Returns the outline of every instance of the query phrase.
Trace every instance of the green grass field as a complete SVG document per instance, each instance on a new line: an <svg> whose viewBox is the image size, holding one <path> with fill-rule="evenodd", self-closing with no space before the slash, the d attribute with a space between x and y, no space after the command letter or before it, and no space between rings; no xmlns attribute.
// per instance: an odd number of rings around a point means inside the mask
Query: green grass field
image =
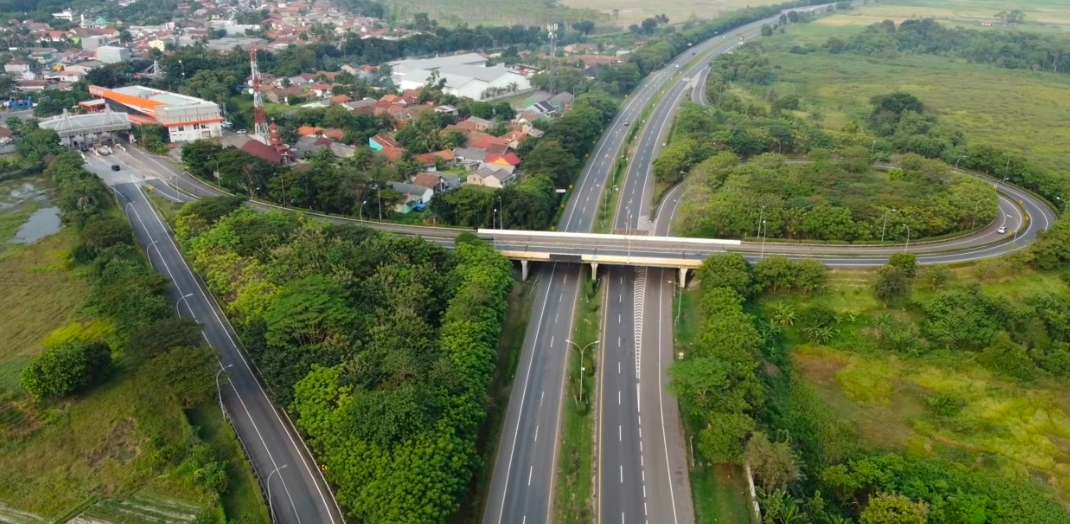
<svg viewBox="0 0 1070 524"><path fill-rule="evenodd" d="M761 303L767 314L775 304L788 304L796 309L817 303L834 309L841 319L836 336L828 345L807 344L789 327L788 336L794 368L803 381L813 387L831 414L857 428L864 448L891 449L945 459L1021 479L1031 479L1049 485L1064 502L1070 501L1070 450L1065 445L1070 436L1070 386L1052 378L1031 382L1012 381L997 375L975 361L976 353L935 351L919 356L880 352L866 347L863 338L882 308L872 298L873 273L862 271L833 271L828 292L812 298L796 297L766 298ZM994 298L1018 296L1043 289L1070 296L1068 286L1055 277L994 262L956 269L953 278L961 284L984 283L984 293ZM920 288L914 294L915 300L924 301L934 291Z"/></svg>
<svg viewBox="0 0 1070 524"><path fill-rule="evenodd" d="M637 23L646 18L661 14L668 16L671 23L683 22L692 19L712 19L729 12L749 7L755 7L778 3L783 0L666 0L658 2L639 0L562 0L563 4L571 8L592 10L604 16L602 23L625 27Z"/></svg>
<svg viewBox="0 0 1070 524"><path fill-rule="evenodd" d="M888 0L867 5L818 20L817 25L829 27L860 27L888 19L898 21L910 18L933 18L950 25L971 28L990 28L998 30L1008 29L996 21L995 14L1007 10L1020 9L1026 14L1024 23L1013 25L1009 29L1058 33L1070 32L1070 10L1065 2L1058 0Z"/></svg>
<svg viewBox="0 0 1070 524"><path fill-rule="evenodd" d="M393 18L400 21L410 21L416 13L426 13L441 25L454 26L465 24L470 26L483 25L541 25L554 21L569 21L592 20L599 21L606 18L595 11L571 6L565 7L552 0L545 0L534 2L526 2L519 0L498 0L491 5L475 0L436 0L429 2L423 2L416 0L386 0L388 11Z"/></svg>
<svg viewBox="0 0 1070 524"><path fill-rule="evenodd" d="M4 245L32 209L44 204L30 201L0 211L0 224L6 224L0 244L0 306L5 313L0 325L0 415L0 522L29 520L31 514L50 521L82 515L97 522L154 522L163 514L172 522L191 520L204 511L217 521L256 523L269 521L254 477L232 430L225 424L214 400L187 410L166 386L125 366L121 360L113 376L102 385L65 400L43 404L32 403L19 384L20 374L56 329L78 321L104 332L112 330L105 322L93 320L84 309L90 297L90 288L80 269L71 267L67 257L78 242L77 232L69 227L32 245ZM216 459L226 463L228 488L222 498L197 486L195 466L183 457L194 443L207 443ZM212 358L207 348L199 348L206 358ZM25 179L41 185L41 179Z"/></svg>
<svg viewBox="0 0 1070 524"><path fill-rule="evenodd" d="M816 25L802 25L766 41L771 50L766 54L779 68L775 89L782 95L792 93L799 95L803 101L802 109L826 128L838 130L865 117L871 109L868 101L872 96L902 90L918 96L942 121L962 131L972 143L984 143L1025 154L1040 166L1058 173L1070 173L1070 75L1004 69L983 65L976 65L943 57L918 55L879 59L849 54L832 55L825 53L795 54L784 51L799 42L824 42L828 36L843 30Z"/></svg>

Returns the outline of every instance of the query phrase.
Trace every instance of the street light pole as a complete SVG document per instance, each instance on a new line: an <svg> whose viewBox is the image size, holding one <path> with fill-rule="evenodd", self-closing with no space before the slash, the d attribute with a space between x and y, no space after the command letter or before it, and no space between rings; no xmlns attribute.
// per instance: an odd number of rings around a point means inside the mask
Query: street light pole
<svg viewBox="0 0 1070 524"><path fill-rule="evenodd" d="M582 405L583 383L583 378L582 374L585 369L584 366L584 353L591 346L599 343L601 339L597 339L589 343L582 347L578 346L575 342L566 338L566 342L573 346L578 351L580 356L579 391L579 401Z"/></svg>
<svg viewBox="0 0 1070 524"><path fill-rule="evenodd" d="M764 259L765 247L765 241L767 237L767 230L766 221L763 219L760 225L760 229L759 229L762 241L761 242L761 259L765 260Z"/></svg>
<svg viewBox="0 0 1070 524"><path fill-rule="evenodd" d="M277 519L275 514L274 507L271 496L271 480L273 475L280 472L281 469L285 469L287 465L285 464L276 467L269 475L266 482L266 487L269 509L271 513L272 521L277 523Z"/></svg>
<svg viewBox="0 0 1070 524"><path fill-rule="evenodd" d="M504 230L504 207L502 199L500 192L498 195L499 211L499 228Z"/></svg>
<svg viewBox="0 0 1070 524"><path fill-rule="evenodd" d="M761 235L762 225L764 222L764 211L765 205L762 205L760 209L760 214L758 224L758 230L756 234L756 236L760 237Z"/></svg>
<svg viewBox="0 0 1070 524"><path fill-rule="evenodd" d="M881 242L883 243L885 240L885 235L888 215L890 211L893 212L895 211L894 207L893 209L887 210L885 212L882 225L882 231Z"/></svg>
<svg viewBox="0 0 1070 524"><path fill-rule="evenodd" d="M906 241L905 243L904 252L908 251L909 249L910 234L910 230L909 225L906 226L907 232Z"/></svg>

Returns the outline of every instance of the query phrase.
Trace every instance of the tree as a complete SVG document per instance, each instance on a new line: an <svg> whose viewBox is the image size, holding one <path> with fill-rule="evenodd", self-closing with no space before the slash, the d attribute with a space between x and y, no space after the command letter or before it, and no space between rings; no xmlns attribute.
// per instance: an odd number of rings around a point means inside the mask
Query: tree
<svg viewBox="0 0 1070 524"><path fill-rule="evenodd" d="M583 20L578 22L574 22L572 25L573 29L585 35L590 34L593 30L595 26L594 22L589 20Z"/></svg>
<svg viewBox="0 0 1070 524"><path fill-rule="evenodd" d="M714 412L708 414L709 424L700 432L698 446L699 450L706 459L715 464L737 464L743 459L744 447L743 443L755 426L755 422L750 416L740 413L722 413Z"/></svg>
<svg viewBox="0 0 1070 524"><path fill-rule="evenodd" d="M527 173L534 175L544 175L549 177L557 187L566 187L571 184L580 165L573 155L563 147L559 141L550 139L548 140L540 140L536 145L524 158L524 168Z"/></svg>
<svg viewBox="0 0 1070 524"><path fill-rule="evenodd" d="M995 338L990 346L979 355L978 360L984 366L995 372L1004 374L1022 380L1033 380L1037 374L1037 365L1023 346L1014 342L1007 333L1000 333Z"/></svg>
<svg viewBox="0 0 1070 524"><path fill-rule="evenodd" d="M742 297L749 297L752 292L752 269L750 265L742 255L737 253L731 253L711 256L704 263L698 274L704 290L720 287L726 287L733 290Z"/></svg>
<svg viewBox="0 0 1070 524"><path fill-rule="evenodd" d="M929 508L927 504L921 501L915 502L902 495L891 493L879 493L871 498L860 516L860 524L925 524L928 519Z"/></svg>
<svg viewBox="0 0 1070 524"><path fill-rule="evenodd" d="M912 280L906 270L901 267L889 264L882 267L878 270L877 278L874 284L874 293L878 299L888 305L893 305L901 303L909 298L911 291L911 286Z"/></svg>
<svg viewBox="0 0 1070 524"><path fill-rule="evenodd" d="M30 163L37 163L42 162L51 157L60 154L63 150L59 143L59 139L58 135L55 131L33 127L20 133L16 142L16 151L22 159Z"/></svg>
<svg viewBox="0 0 1070 524"><path fill-rule="evenodd" d="M71 342L49 350L33 360L22 373L21 381L24 388L38 400L61 398L95 383L105 377L110 370L111 362L111 350L105 343L99 342L83 343Z"/></svg>
<svg viewBox="0 0 1070 524"><path fill-rule="evenodd" d="M1056 222L1052 228L1043 234L1040 239L1031 246L1029 253L1033 265L1039 269L1046 270L1053 270L1063 268L1070 264L1070 219L1063 218Z"/></svg>
<svg viewBox="0 0 1070 524"><path fill-rule="evenodd" d="M800 478L801 473L797 455L788 442L771 442L765 432L757 431L751 435L746 447L745 457L763 490L767 493L786 487Z"/></svg>
<svg viewBox="0 0 1070 524"><path fill-rule="evenodd" d="M930 340L947 348L963 350L979 350L985 348L1000 330L1000 325L992 305L977 289L950 290L938 295L924 307L926 317L923 323L923 332Z"/></svg>
<svg viewBox="0 0 1070 524"><path fill-rule="evenodd" d="M908 278L912 279L916 276L917 268L917 259L916 255L908 253L896 253L891 256L888 263L889 266L896 267L902 270Z"/></svg>

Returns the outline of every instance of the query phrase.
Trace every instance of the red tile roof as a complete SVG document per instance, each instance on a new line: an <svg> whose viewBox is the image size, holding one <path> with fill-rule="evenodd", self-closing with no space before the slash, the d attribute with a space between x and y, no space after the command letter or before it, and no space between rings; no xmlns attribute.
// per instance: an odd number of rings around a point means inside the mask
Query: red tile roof
<svg viewBox="0 0 1070 524"><path fill-rule="evenodd" d="M282 163L283 159L282 155L273 148L255 139L249 139L241 146L241 150L250 155L265 161L273 165L278 165Z"/></svg>

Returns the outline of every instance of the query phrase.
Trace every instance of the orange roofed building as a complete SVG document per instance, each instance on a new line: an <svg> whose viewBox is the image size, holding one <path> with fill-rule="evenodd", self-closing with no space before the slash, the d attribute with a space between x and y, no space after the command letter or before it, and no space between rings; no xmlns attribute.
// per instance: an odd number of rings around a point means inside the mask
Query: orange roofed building
<svg viewBox="0 0 1070 524"><path fill-rule="evenodd" d="M110 109L127 113L129 121L135 125L160 125L168 128L170 142L190 142L200 139L221 137L223 120L218 104L197 98L166 91L140 86L129 86L111 89L93 85L88 87L90 94L103 100Z"/></svg>

